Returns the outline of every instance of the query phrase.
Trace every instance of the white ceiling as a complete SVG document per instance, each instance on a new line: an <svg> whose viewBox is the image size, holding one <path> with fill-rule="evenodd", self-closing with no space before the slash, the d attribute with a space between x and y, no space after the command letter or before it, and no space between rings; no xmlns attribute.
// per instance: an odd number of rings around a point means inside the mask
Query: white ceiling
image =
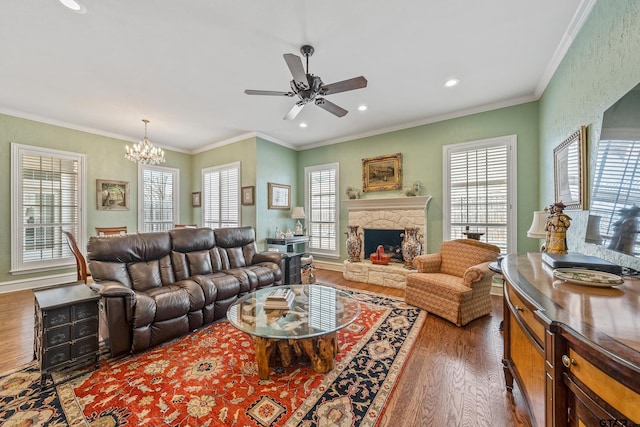
<svg viewBox="0 0 640 427"><path fill-rule="evenodd" d="M143 118L149 119L149 139L157 145L191 153L254 133L292 148L308 148L538 99L596 0L315 0L81 0L87 13L73 13L54 0L5 0L0 15L0 112L132 141L143 137ZM292 121L283 120L296 98L244 95L244 89L288 91L291 76L282 56L285 52L297 54L304 43L315 46L309 69L327 84L362 75L368 79L368 88L331 95L326 98L350 111L341 119L311 104ZM459 78L461 84L449 90L442 85L449 77ZM357 111L360 103L369 106L366 112ZM300 121L308 123L308 128L299 128Z"/></svg>

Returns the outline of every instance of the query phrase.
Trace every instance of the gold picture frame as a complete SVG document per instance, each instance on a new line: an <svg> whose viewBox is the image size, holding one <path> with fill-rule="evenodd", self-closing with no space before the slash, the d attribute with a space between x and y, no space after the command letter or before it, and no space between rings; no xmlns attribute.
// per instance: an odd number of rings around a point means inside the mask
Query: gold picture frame
<svg viewBox="0 0 640 427"><path fill-rule="evenodd" d="M586 162L585 158L586 148L586 127L582 125L579 130L575 132L554 149L554 194L555 198L554 202L562 202L566 207L566 209L583 209L586 204Z"/></svg>
<svg viewBox="0 0 640 427"><path fill-rule="evenodd" d="M241 204L246 206L250 206L255 204L254 195L255 191L255 187L253 186L246 186L241 188Z"/></svg>
<svg viewBox="0 0 640 427"><path fill-rule="evenodd" d="M282 184L268 183L268 209L274 209L291 210L291 186Z"/></svg>
<svg viewBox="0 0 640 427"><path fill-rule="evenodd" d="M398 190L402 189L402 153L396 153L394 154L362 159L363 192Z"/></svg>
<svg viewBox="0 0 640 427"><path fill-rule="evenodd" d="M129 182L125 181L121 181L97 179L96 182L96 196L97 210L107 210L111 211L124 210L129 210L130 190Z"/></svg>

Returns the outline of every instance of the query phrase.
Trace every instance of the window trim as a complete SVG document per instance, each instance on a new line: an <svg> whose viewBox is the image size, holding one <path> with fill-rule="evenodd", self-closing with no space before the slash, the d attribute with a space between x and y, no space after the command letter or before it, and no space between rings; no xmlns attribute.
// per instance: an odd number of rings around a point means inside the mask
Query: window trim
<svg viewBox="0 0 640 427"><path fill-rule="evenodd" d="M242 175L241 162L238 161L228 163L209 167L208 167L201 170L201 193L202 215L202 226L206 226L207 223L205 211L208 204L209 195L205 192L205 175L212 172L237 168L238 173L237 200L238 201L237 208L238 223L237 227L241 227L243 223L242 218L241 190L242 184Z"/></svg>
<svg viewBox="0 0 640 427"><path fill-rule="evenodd" d="M138 230L142 231L145 229L144 214L144 174L145 170L152 170L172 173L174 178L173 189L173 224L180 223L180 169L171 167L143 164L139 163L138 168Z"/></svg>
<svg viewBox="0 0 640 427"><path fill-rule="evenodd" d="M335 203L336 205L335 220L336 233L335 242L336 249L332 251L311 248L307 243L307 253L327 258L337 259L341 258L341 244L340 221L341 207L339 194L340 182L340 165L338 162L330 163L312 166L308 166L304 168L305 191L304 189L305 210L307 217L305 223L307 230L311 230L310 223L311 214L310 193L310 173L321 170L334 169L336 174L335 183Z"/></svg>
<svg viewBox="0 0 640 427"><path fill-rule="evenodd" d="M77 191L78 215L77 228L78 232L75 237L80 248L86 247L87 237L86 229L87 219L87 158L85 154L78 153L16 143L11 143L11 171L10 175L11 195L11 267L9 273L15 275L63 269L75 266L75 259L71 253L66 257L56 258L49 260L25 263L22 256L14 255L23 253L22 236L23 229L20 225L23 218L23 189L21 184L22 166L22 157L26 153L38 156L54 156L58 158L66 158L76 160L78 164L78 187ZM59 245L67 245L61 234Z"/></svg>
<svg viewBox="0 0 640 427"><path fill-rule="evenodd" d="M507 253L517 252L517 199L516 195L517 183L517 134L499 137L446 145L443 146L443 241L451 240L451 220L450 216L451 202L449 195L449 188L451 183L450 170L449 166L451 154L457 152L501 146L507 146Z"/></svg>

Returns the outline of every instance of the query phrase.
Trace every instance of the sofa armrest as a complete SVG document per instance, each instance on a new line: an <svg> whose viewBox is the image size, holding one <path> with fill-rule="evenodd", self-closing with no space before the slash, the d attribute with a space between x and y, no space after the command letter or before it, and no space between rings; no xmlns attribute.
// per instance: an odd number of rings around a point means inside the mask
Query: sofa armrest
<svg viewBox="0 0 640 427"><path fill-rule="evenodd" d="M488 267L489 263L490 262L486 262L469 267L465 272L463 278L464 284L469 287L472 287L473 284L481 281L484 277L489 275L490 271Z"/></svg>
<svg viewBox="0 0 640 427"><path fill-rule="evenodd" d="M272 262L279 265L284 258L287 258L285 253L269 251L261 252L255 254L252 261L252 264L255 264L263 262Z"/></svg>
<svg viewBox="0 0 640 427"><path fill-rule="evenodd" d="M432 254L427 254L416 256L413 260L413 265L417 268L417 272L422 273L436 273L440 271L440 268L442 259L440 253L434 253Z"/></svg>

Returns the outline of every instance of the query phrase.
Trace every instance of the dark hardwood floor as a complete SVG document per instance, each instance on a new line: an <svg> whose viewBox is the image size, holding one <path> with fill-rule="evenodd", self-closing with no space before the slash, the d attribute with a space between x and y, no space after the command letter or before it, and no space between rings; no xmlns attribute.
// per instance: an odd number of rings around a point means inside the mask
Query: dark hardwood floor
<svg viewBox="0 0 640 427"><path fill-rule="evenodd" d="M511 393L506 391L502 366L503 339L498 327L502 317L502 298L493 296L493 310L491 314L460 328L434 315L429 314L396 386L379 426L400 427L446 426L489 426L493 427L522 426L532 426L529 417L517 388ZM34 300L32 291L22 291L0 295L0 373L33 360L33 324ZM344 280L340 272L318 270L317 283L332 284L402 297L405 291Z"/></svg>

